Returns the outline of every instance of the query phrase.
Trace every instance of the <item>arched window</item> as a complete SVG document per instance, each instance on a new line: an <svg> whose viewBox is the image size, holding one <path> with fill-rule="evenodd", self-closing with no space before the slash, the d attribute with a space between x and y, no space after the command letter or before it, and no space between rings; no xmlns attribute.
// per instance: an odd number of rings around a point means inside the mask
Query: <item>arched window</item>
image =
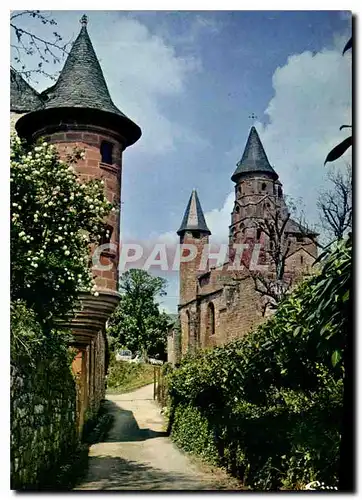
<svg viewBox="0 0 362 500"><path fill-rule="evenodd" d="M101 158L101 162L107 164L113 164L113 144L109 142L105 141L102 141L100 148Z"/></svg>
<svg viewBox="0 0 362 500"><path fill-rule="evenodd" d="M214 305L211 301L208 305L207 310L207 331L208 337L209 337L215 334L215 310Z"/></svg>
<svg viewBox="0 0 362 500"><path fill-rule="evenodd" d="M239 205L236 205L235 210L236 213L239 213L240 209Z"/></svg>
<svg viewBox="0 0 362 500"><path fill-rule="evenodd" d="M256 234L256 238L258 242L259 241L262 233L262 229L261 228L257 228Z"/></svg>

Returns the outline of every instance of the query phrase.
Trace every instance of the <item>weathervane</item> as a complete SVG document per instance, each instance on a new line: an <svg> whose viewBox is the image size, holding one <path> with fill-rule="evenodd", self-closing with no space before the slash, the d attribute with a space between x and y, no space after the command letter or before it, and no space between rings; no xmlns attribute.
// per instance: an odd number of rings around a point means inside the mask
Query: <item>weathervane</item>
<svg viewBox="0 0 362 500"><path fill-rule="evenodd" d="M86 15L84 14L80 20L81 25L84 27L86 27L88 22L88 19Z"/></svg>

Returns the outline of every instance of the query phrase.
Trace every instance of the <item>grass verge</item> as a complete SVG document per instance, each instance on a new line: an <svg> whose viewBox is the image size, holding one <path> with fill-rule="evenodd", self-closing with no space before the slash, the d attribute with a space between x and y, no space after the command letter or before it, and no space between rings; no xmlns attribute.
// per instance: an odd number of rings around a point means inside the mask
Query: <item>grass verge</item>
<svg viewBox="0 0 362 500"><path fill-rule="evenodd" d="M154 366L149 364L133 364L128 362L112 360L109 366L107 380L107 393L112 394L129 392L150 384L153 383L154 375Z"/></svg>

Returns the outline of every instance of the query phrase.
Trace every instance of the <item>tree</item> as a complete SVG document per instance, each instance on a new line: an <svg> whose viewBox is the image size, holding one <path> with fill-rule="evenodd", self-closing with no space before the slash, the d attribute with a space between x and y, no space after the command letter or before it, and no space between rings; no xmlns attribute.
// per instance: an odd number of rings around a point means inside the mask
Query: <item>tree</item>
<svg viewBox="0 0 362 500"><path fill-rule="evenodd" d="M278 305L288 292L293 284L293 278L291 274L286 272L286 260L295 249L290 238L291 230L303 238L303 242L298 243L299 246L307 246L316 241L312 237L315 233L309 229L306 225L302 212L298 216L296 206L292 199L288 199L288 208L286 204L282 205L270 199L271 206L265 209L264 217L256 219L254 226L259 233L263 236L263 246L261 256L263 263L269 265L269 271L265 272L255 271L250 268L250 261L247 265L248 270L254 281L255 289L263 298L263 316L268 309L276 309ZM291 213L295 213L299 220L298 222L291 218Z"/></svg>
<svg viewBox="0 0 362 500"><path fill-rule="evenodd" d="M328 177L333 185L333 190L326 190L321 193L318 199L317 205L320 211L320 216L322 225L328 232L332 234L334 239L341 240L345 235L347 230L352 230L352 170L349 164L346 173L342 173L340 170L328 172Z"/></svg>
<svg viewBox="0 0 362 500"><path fill-rule="evenodd" d="M74 171L73 164L84 154L79 151L72 152L65 161L60 160L55 146L42 142L34 146L28 146L15 135L11 141L11 167L10 172L11 192L11 297L13 301L21 300L36 313L38 320L52 323L55 318L60 319L72 313L79 293L94 291L92 275L90 269L89 244L99 242L105 227L104 219L113 208L104 195L103 181L97 180L81 182Z"/></svg>
<svg viewBox="0 0 362 500"><path fill-rule="evenodd" d="M141 351L144 356L159 354L164 352L166 343L169 318L166 313L160 312L158 303L156 301L157 295L162 296L166 295L165 288L166 280L160 277L156 277L152 276L147 272L141 269L130 269L121 276L119 288L121 294L121 298L118 306L109 321L107 331L111 338L115 338L117 347L125 346L134 352Z"/></svg>
<svg viewBox="0 0 362 500"><path fill-rule="evenodd" d="M350 305L348 312L346 321L344 325L345 344L341 354L341 358L344 369L343 394L343 408L344 408L341 434L340 457L339 490L351 492L355 490L355 473L354 460L355 432L354 434L355 424L353 418L355 414L354 410L355 406L354 399L354 358L353 335L352 322L353 312ZM335 161L343 155L352 145L352 136L350 136L329 152L324 163ZM351 37L346 44L343 51L343 56L348 50L352 50L353 42ZM348 235L348 242L352 248L352 230ZM350 125L342 125L340 129L347 127L352 128ZM350 278L349 290L352 288L352 283ZM328 251L324 253L328 256ZM328 290L329 295L331 290Z"/></svg>
<svg viewBox="0 0 362 500"><path fill-rule="evenodd" d="M43 14L38 10L26 10L24 11L15 11L10 14L10 27L15 35L16 41L11 44L13 55L13 64L15 64L11 67L27 79L32 79L33 74L41 74L54 80L55 76L44 70L44 63L48 64L52 62L55 64L59 63L68 52L69 41L65 43L57 31L53 31L53 39L48 39L40 36L22 26L22 21L26 18L31 18L37 20L40 24L52 26L58 25L54 18ZM24 56L34 56L37 61L36 65L32 68L27 68L24 60Z"/></svg>

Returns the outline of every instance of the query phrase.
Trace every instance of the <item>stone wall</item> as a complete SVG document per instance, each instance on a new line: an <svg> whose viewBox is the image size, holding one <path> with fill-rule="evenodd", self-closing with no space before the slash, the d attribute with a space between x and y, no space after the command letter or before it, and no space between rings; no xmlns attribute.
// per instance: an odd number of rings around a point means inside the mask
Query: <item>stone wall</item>
<svg viewBox="0 0 362 500"><path fill-rule="evenodd" d="M76 404L75 383L67 359L62 360L38 359L33 358L31 363L26 359L17 359L11 367L11 489L34 489L45 483L49 484L50 478L60 464L77 448L78 442L76 427Z"/></svg>

